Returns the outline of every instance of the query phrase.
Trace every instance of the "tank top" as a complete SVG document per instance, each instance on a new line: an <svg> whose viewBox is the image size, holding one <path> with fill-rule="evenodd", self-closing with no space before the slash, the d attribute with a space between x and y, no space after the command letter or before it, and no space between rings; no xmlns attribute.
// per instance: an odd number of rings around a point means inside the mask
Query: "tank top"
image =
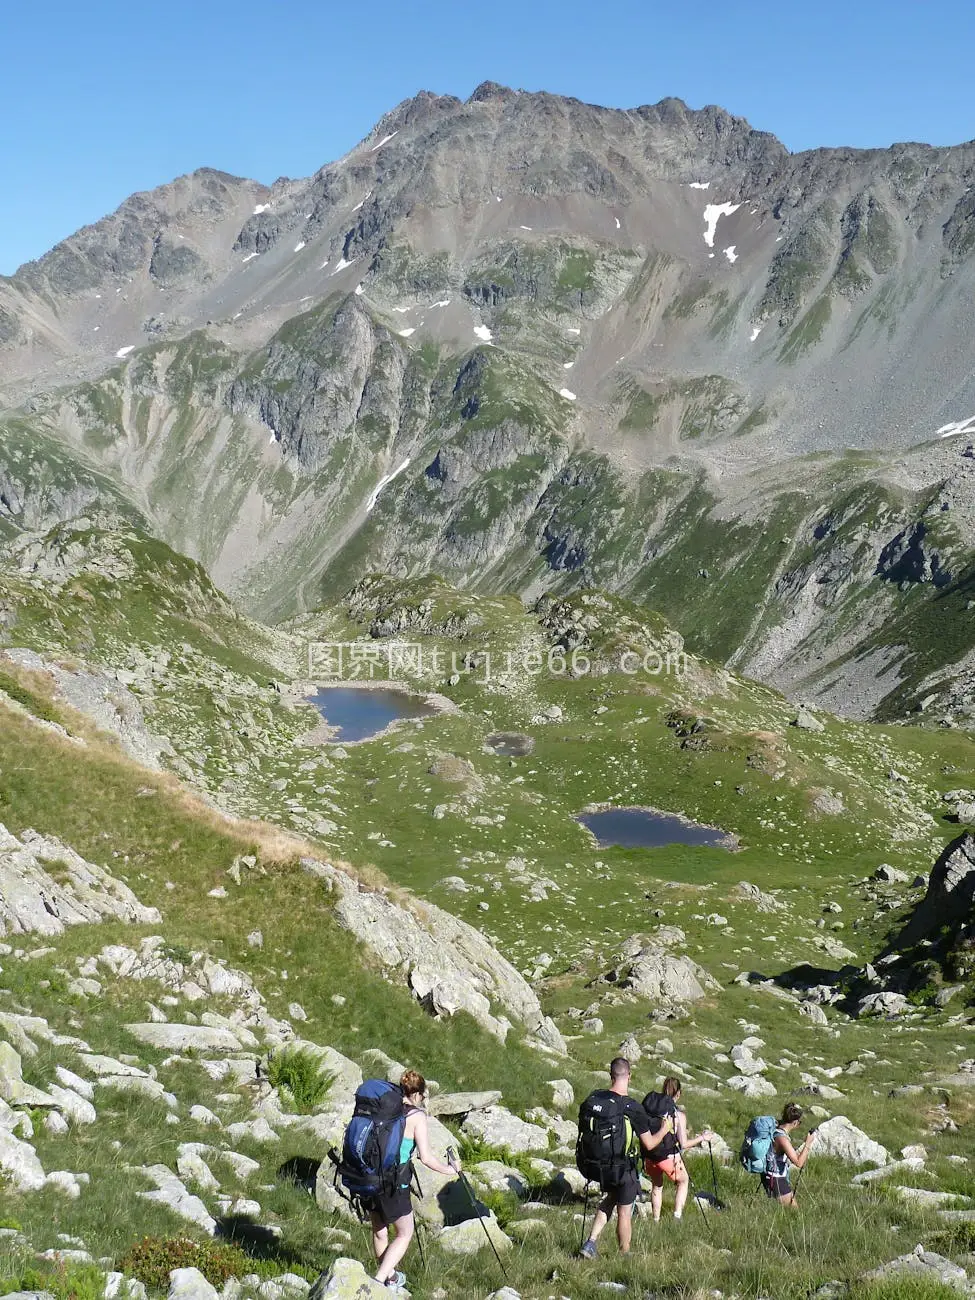
<svg viewBox="0 0 975 1300"><path fill-rule="evenodd" d="M785 1152L777 1150L775 1144L777 1138L787 1136L784 1130L780 1128L776 1128L766 1159L766 1174L771 1177L789 1179L790 1173L790 1161Z"/></svg>
<svg viewBox="0 0 975 1300"><path fill-rule="evenodd" d="M407 1137L404 1132L404 1136L401 1140L399 1155L399 1164L403 1166L409 1163L416 1148L416 1144L414 1139ZM413 1114L418 1113L418 1108L409 1108L407 1111L407 1118Z"/></svg>

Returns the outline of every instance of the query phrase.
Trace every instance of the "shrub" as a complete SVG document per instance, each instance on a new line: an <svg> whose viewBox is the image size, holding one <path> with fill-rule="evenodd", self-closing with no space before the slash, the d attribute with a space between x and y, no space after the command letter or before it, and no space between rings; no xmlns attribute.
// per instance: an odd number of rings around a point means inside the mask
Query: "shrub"
<svg viewBox="0 0 975 1300"><path fill-rule="evenodd" d="M56 1300L102 1300L105 1286L105 1276L102 1270L93 1265L55 1264L46 1269L31 1268L11 1279L0 1280L0 1297L23 1291L46 1292L54 1296Z"/></svg>
<svg viewBox="0 0 975 1300"><path fill-rule="evenodd" d="M213 1286L220 1288L231 1278L239 1277L253 1270L253 1262L239 1247L219 1242L197 1242L184 1238L146 1237L133 1245L117 1265L120 1271L141 1281L150 1289L167 1290L170 1271L179 1268L197 1268Z"/></svg>
<svg viewBox="0 0 975 1300"><path fill-rule="evenodd" d="M271 1056L268 1065L267 1076L272 1087L287 1090L297 1113L309 1114L324 1102L337 1076L323 1070L320 1059L309 1048L279 1052Z"/></svg>

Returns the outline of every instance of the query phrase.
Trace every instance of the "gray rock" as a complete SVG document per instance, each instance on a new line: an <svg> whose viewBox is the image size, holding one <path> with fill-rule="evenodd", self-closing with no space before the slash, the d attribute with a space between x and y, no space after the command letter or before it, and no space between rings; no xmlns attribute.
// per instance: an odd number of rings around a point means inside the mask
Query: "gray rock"
<svg viewBox="0 0 975 1300"><path fill-rule="evenodd" d="M941 1283L964 1292L967 1279L965 1270L939 1254L926 1250L919 1244L912 1253L899 1257L879 1267L864 1274L864 1279L869 1281L882 1280L899 1276L916 1277Z"/></svg>
<svg viewBox="0 0 975 1300"><path fill-rule="evenodd" d="M567 1054L564 1040L553 1022L543 1013L537 994L519 973L496 950L478 930L428 903L412 906L400 905L380 892L366 889L336 867L310 859L302 860L306 869L327 883L337 897L334 913L337 920L369 948L392 979L405 977L414 995L435 1015L450 1016L464 1010L504 1041L510 1023L492 1013L492 1003L519 1022L533 1038L561 1056Z"/></svg>
<svg viewBox="0 0 975 1300"><path fill-rule="evenodd" d="M109 919L149 924L159 923L160 917L157 909L144 907L127 887L103 869L86 861L59 840L42 836L30 829L17 838L0 824L0 936L33 933L54 936L62 934L66 926ZM45 868L57 863L57 880Z"/></svg>
<svg viewBox="0 0 975 1300"><path fill-rule="evenodd" d="M309 1300L321 1300L325 1297L330 1297L334 1300L388 1300L390 1291L371 1277L357 1260L346 1258L337 1258L312 1286L308 1294ZM401 1290L397 1294L408 1299L409 1293Z"/></svg>
<svg viewBox="0 0 975 1300"><path fill-rule="evenodd" d="M166 1051L230 1052L239 1053L243 1050L242 1043L229 1029L187 1024L146 1022L125 1025L126 1030L143 1043Z"/></svg>
<svg viewBox="0 0 975 1300"><path fill-rule="evenodd" d="M852 1165L870 1164L882 1167L888 1163L889 1156L887 1150L854 1125L847 1117L840 1115L820 1123L812 1154L835 1156Z"/></svg>
<svg viewBox="0 0 975 1300"><path fill-rule="evenodd" d="M825 725L813 714L806 707L801 707L792 725L800 729L818 733L824 732L826 729Z"/></svg>
<svg viewBox="0 0 975 1300"><path fill-rule="evenodd" d="M773 1083L761 1075L748 1076L742 1075L736 1075L728 1079L726 1083L727 1087L750 1098L759 1098L775 1096L777 1091Z"/></svg>
<svg viewBox="0 0 975 1300"><path fill-rule="evenodd" d="M167 1300L219 1300L219 1294L214 1286L210 1284L198 1269L192 1267L171 1270Z"/></svg>
<svg viewBox="0 0 975 1300"><path fill-rule="evenodd" d="M480 1139L488 1145L509 1151L513 1154L531 1151L544 1151L549 1148L548 1132L540 1126L527 1123L500 1105L470 1113L461 1126L464 1132Z"/></svg>
<svg viewBox="0 0 975 1300"><path fill-rule="evenodd" d="M893 992L879 992L866 995L857 1003L856 1014L858 1018L893 1018L903 1013L908 1008L907 996Z"/></svg>
<svg viewBox="0 0 975 1300"><path fill-rule="evenodd" d="M429 1114L441 1117L460 1117L477 1110L483 1110L496 1105L501 1101L502 1093L498 1090L493 1091L439 1094L430 1098L427 1107Z"/></svg>
<svg viewBox="0 0 975 1300"><path fill-rule="evenodd" d="M908 875L902 871L888 864L881 864L874 873L874 879L886 883L908 883L909 879Z"/></svg>
<svg viewBox="0 0 975 1300"><path fill-rule="evenodd" d="M204 1204L197 1196L191 1194L180 1179L166 1165L153 1165L132 1170L156 1184L154 1191L139 1191L135 1194L142 1199L163 1205L178 1216L202 1229L209 1235L215 1235L217 1225Z"/></svg>
<svg viewBox="0 0 975 1300"><path fill-rule="evenodd" d="M854 1175L851 1181L855 1185L875 1182L903 1172L916 1172L924 1167L924 1159L906 1158L880 1167L863 1171Z"/></svg>
<svg viewBox="0 0 975 1300"><path fill-rule="evenodd" d="M0 1168L6 1181L14 1191L23 1192L40 1190L45 1184L46 1176L34 1149L30 1144L15 1137L0 1126Z"/></svg>
<svg viewBox="0 0 975 1300"><path fill-rule="evenodd" d="M552 1091L552 1104L558 1109L567 1109L573 1106L575 1098L571 1083L565 1079L548 1080L548 1085Z"/></svg>
<svg viewBox="0 0 975 1300"><path fill-rule="evenodd" d="M807 1018L814 1024L824 1026L828 1024L828 1020L822 1008L816 1003L809 1001L804 1001L799 1004L799 1013Z"/></svg>
<svg viewBox="0 0 975 1300"><path fill-rule="evenodd" d="M478 1219L470 1219L463 1223L444 1228L438 1238L438 1246L448 1254L459 1255L475 1255L482 1249L490 1250L488 1239L500 1253L513 1247L513 1241L500 1228L493 1214L487 1214Z"/></svg>

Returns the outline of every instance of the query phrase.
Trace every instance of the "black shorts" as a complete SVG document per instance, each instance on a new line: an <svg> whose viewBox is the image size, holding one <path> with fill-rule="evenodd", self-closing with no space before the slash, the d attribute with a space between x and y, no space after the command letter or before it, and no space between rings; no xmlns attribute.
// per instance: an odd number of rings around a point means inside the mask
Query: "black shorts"
<svg viewBox="0 0 975 1300"><path fill-rule="evenodd" d="M602 1189L607 1199L611 1199L616 1207L626 1207L634 1205L641 1191L639 1175L637 1169L628 1169L618 1182Z"/></svg>
<svg viewBox="0 0 975 1300"><path fill-rule="evenodd" d="M363 1208L370 1213L378 1215L386 1227L390 1226L397 1220L412 1214L412 1203L410 1185L396 1187L392 1192L378 1194L377 1196L363 1199Z"/></svg>
<svg viewBox="0 0 975 1300"><path fill-rule="evenodd" d="M777 1199L781 1197L790 1195L792 1191L791 1183L788 1177L765 1173L761 1175L762 1185L770 1198Z"/></svg>

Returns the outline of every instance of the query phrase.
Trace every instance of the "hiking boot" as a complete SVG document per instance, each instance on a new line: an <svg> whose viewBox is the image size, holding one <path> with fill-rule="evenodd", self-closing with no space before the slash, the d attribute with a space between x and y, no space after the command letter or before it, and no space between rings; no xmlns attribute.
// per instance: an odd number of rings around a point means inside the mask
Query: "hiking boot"
<svg viewBox="0 0 975 1300"><path fill-rule="evenodd" d="M395 1271L386 1281L384 1285L386 1289L395 1290L399 1290L405 1288L406 1284L406 1277L404 1273L400 1271Z"/></svg>
<svg viewBox="0 0 975 1300"><path fill-rule="evenodd" d="M597 1243L590 1239L584 1243L580 1249L580 1257L590 1260L594 1260L597 1256Z"/></svg>

